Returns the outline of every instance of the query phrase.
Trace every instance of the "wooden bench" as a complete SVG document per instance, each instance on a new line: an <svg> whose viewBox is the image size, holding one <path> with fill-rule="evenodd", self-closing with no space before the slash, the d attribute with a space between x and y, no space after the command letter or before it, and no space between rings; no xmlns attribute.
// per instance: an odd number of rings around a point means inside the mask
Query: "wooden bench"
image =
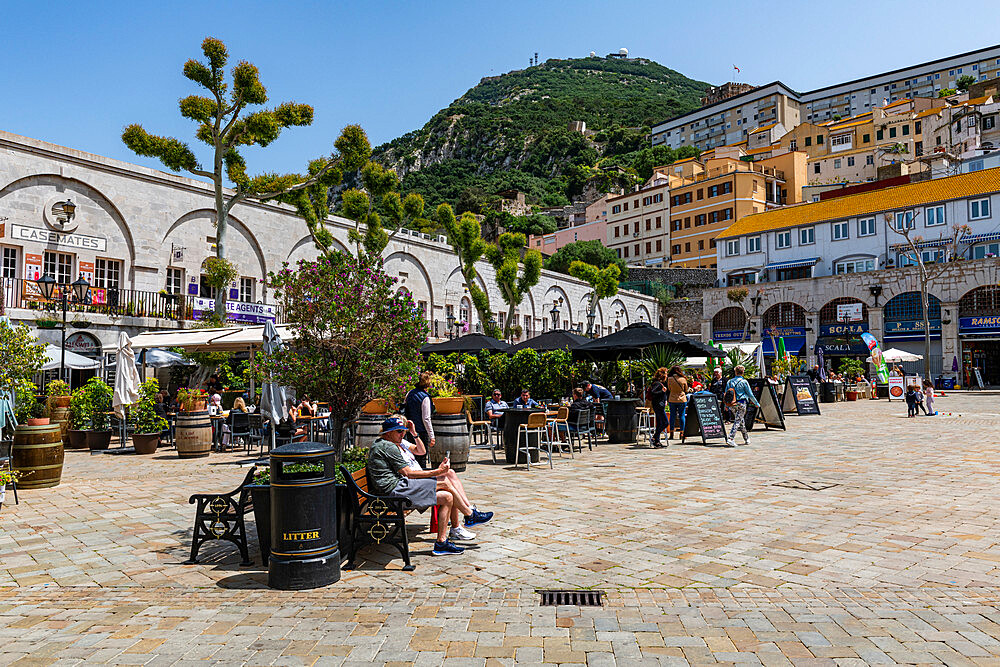
<svg viewBox="0 0 1000 667"><path fill-rule="evenodd" d="M251 493L248 486L252 484L256 468L252 467L238 488L228 493L216 494L195 494L189 497L189 504L197 504L193 532L190 558L185 564L197 563L197 556L201 545L208 540L228 540L239 548L243 561L240 565L252 565L247 544L245 521L244 516L253 509Z"/></svg>
<svg viewBox="0 0 1000 667"><path fill-rule="evenodd" d="M356 568L356 555L362 547L372 544L390 543L398 549L404 562L403 571L411 571L415 569L410 560L408 538L406 531L405 518L412 510L412 502L408 499L390 496L378 496L368 492L368 481L365 467L352 473L343 464L340 468L347 485L347 500L351 504L347 529L342 536L343 553L347 554L348 561L344 569L350 570Z"/></svg>

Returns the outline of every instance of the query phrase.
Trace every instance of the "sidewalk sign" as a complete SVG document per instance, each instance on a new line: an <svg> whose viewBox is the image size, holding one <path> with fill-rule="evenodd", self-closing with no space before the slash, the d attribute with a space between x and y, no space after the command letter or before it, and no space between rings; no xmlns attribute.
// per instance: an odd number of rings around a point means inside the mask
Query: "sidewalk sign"
<svg viewBox="0 0 1000 667"><path fill-rule="evenodd" d="M700 392L691 395L687 403L684 433L685 437L700 436L704 444L709 439L726 439L725 428L717 397L713 394Z"/></svg>
<svg viewBox="0 0 1000 667"><path fill-rule="evenodd" d="M890 375L888 378L888 397L890 401L897 400L904 400L905 389L903 376Z"/></svg>
<svg viewBox="0 0 1000 667"><path fill-rule="evenodd" d="M781 407L783 413L794 412L800 415L821 414L811 380L808 376L788 376L786 382L783 403Z"/></svg>
<svg viewBox="0 0 1000 667"><path fill-rule="evenodd" d="M747 407L747 427L750 431L758 420L765 425L765 429L776 428L787 430L783 417L781 407L779 403L775 386L763 379L751 379L749 381L755 397L760 404L760 409L750 403Z"/></svg>

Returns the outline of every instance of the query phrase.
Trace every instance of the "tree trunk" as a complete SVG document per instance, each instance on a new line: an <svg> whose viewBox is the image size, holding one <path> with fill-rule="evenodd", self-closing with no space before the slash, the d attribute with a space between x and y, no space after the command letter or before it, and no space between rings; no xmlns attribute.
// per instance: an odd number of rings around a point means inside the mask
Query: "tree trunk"
<svg viewBox="0 0 1000 667"><path fill-rule="evenodd" d="M924 379L931 379L930 362L930 351L931 347L930 336L930 325L928 309L928 301L927 282L926 277L921 275L921 295L923 315L925 347L924 358Z"/></svg>
<svg viewBox="0 0 1000 667"><path fill-rule="evenodd" d="M215 182L215 195L217 215L216 225L217 229L216 238L216 257L225 260L225 243L228 220L221 176ZM226 302L228 295L228 285L217 289L215 296L215 312L221 324L225 324L227 318L226 311Z"/></svg>
<svg viewBox="0 0 1000 667"><path fill-rule="evenodd" d="M335 458L338 462L341 461L345 445L347 441L347 434L346 432L347 420L341 417L337 417L331 414L329 417L331 430L331 445L335 452Z"/></svg>

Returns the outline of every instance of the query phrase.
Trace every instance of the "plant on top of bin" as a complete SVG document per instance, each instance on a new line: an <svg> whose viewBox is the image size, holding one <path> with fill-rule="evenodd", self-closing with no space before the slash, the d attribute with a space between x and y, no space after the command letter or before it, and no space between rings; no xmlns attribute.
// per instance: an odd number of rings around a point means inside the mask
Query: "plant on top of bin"
<svg viewBox="0 0 1000 667"><path fill-rule="evenodd" d="M160 389L157 379L149 379L141 384L139 392L139 401L130 407L130 413L135 425L135 434L158 434L167 429L168 425L167 420L155 412L155 398Z"/></svg>
<svg viewBox="0 0 1000 667"><path fill-rule="evenodd" d="M297 388L299 392L330 405L334 447L340 450L346 424L356 417L363 405L374 398L401 392L414 384L419 368L419 350L427 339L427 323L408 292L397 289L396 280L387 275L381 266L366 257L361 259L342 253L331 253L313 261L300 261L296 269L285 268L269 275L268 284L273 288L293 335L280 352L267 358L265 365L276 383Z"/></svg>
<svg viewBox="0 0 1000 667"><path fill-rule="evenodd" d="M341 463L352 472L365 468L367 464L368 447L355 447L344 451ZM315 463L304 463L286 466L284 470L288 472L316 472L322 470L322 465ZM270 467L259 467L255 472L253 483L257 485L269 485L270 477ZM336 471L336 482L343 485L345 481L338 465Z"/></svg>
<svg viewBox="0 0 1000 667"><path fill-rule="evenodd" d="M71 394L69 385L65 381L59 380L55 380L47 384L46 390L48 397L59 397L70 396Z"/></svg>
<svg viewBox="0 0 1000 667"><path fill-rule="evenodd" d="M4 320L0 322L0 387L15 392L15 416L19 423L26 420L33 404L36 388L30 379L39 372L46 360L44 344L38 343L28 327L22 324L16 325Z"/></svg>
<svg viewBox="0 0 1000 667"><path fill-rule="evenodd" d="M208 398L208 394L204 389L181 387L178 391L177 399L183 411L195 411L201 409L205 409Z"/></svg>

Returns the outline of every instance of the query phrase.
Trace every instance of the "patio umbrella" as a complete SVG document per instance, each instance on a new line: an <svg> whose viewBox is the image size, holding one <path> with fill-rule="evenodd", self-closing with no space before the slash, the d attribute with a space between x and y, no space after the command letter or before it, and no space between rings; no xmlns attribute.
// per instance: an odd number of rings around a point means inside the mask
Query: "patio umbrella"
<svg viewBox="0 0 1000 667"><path fill-rule="evenodd" d="M79 370L99 368L100 364L98 360L68 351L65 352L65 367ZM44 351L47 360L43 363L42 370L49 370L58 369L60 365L61 349L57 346L48 343Z"/></svg>
<svg viewBox="0 0 1000 667"><path fill-rule="evenodd" d="M424 345L420 350L421 354L428 355L433 353L440 354L449 354L455 352L462 352L473 353L483 350L494 352L505 352L511 348L508 344L484 334L474 333L438 343Z"/></svg>
<svg viewBox="0 0 1000 667"><path fill-rule="evenodd" d="M117 353L116 357L119 362L115 377L112 404L115 415L120 419L124 417L124 406L136 403L140 399L139 390L141 380L136 366L136 362L131 340L126 332L120 331L118 340Z"/></svg>
<svg viewBox="0 0 1000 667"><path fill-rule="evenodd" d="M645 322L638 322L603 337L584 344L572 350L573 358L580 360L607 361L642 358L644 352L647 348L660 345L673 347L686 356L700 356L723 357L725 353L720 349L684 335L665 331Z"/></svg>
<svg viewBox="0 0 1000 667"><path fill-rule="evenodd" d="M179 366L193 366L197 363L177 353L159 348L151 348L145 349L141 352L141 363L153 368L159 368Z"/></svg>
<svg viewBox="0 0 1000 667"><path fill-rule="evenodd" d="M286 405L288 394L287 389L274 381L263 382L261 393L261 414L273 424L277 425L285 415ZM263 332L263 350L266 355L272 355L283 348L283 341L277 332L273 323L269 321L265 326ZM272 427L271 431L273 439L274 430Z"/></svg>
<svg viewBox="0 0 1000 667"><path fill-rule="evenodd" d="M541 352L561 349L570 350L591 341L591 339L567 330L549 330L510 348L507 352L512 353L524 349L533 349Z"/></svg>

